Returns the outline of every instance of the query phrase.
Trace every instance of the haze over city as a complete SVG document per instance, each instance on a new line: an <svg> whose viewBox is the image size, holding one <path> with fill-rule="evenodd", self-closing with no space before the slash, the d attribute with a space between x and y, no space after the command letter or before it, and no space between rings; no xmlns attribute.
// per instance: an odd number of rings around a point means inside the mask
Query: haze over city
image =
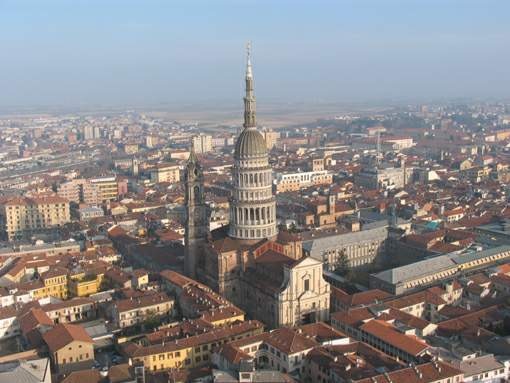
<svg viewBox="0 0 510 383"><path fill-rule="evenodd" d="M0 0L0 231L0 383L510 383L510 36L509 1L442 0L270 1L41 0L21 1Z"/></svg>
<svg viewBox="0 0 510 383"><path fill-rule="evenodd" d="M252 40L255 57L258 93L264 104L303 102L308 105L335 102L397 102L458 99L509 98L510 78L508 73L510 30L507 16L510 12L510 3L504 0L496 1L451 0L411 1L399 0L321 1L130 1L17 1L0 1L0 38L2 49L0 108L43 106L86 107L110 106L153 107L196 104L238 106L236 102L241 95L243 59L239 54L247 40Z"/></svg>

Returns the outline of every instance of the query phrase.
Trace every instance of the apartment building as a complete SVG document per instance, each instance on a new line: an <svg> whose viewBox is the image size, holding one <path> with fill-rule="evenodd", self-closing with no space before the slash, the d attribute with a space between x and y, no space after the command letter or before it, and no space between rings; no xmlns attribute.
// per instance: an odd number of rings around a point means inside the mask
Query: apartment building
<svg viewBox="0 0 510 383"><path fill-rule="evenodd" d="M262 133L264 137L266 144L268 150L270 150L277 145L277 143L280 137L280 133L272 130L263 130Z"/></svg>
<svg viewBox="0 0 510 383"><path fill-rule="evenodd" d="M85 297L96 293L100 291L100 287L102 282L104 278L104 273L92 274L87 274L84 272L72 275L70 279L68 284L69 292L72 296L77 297Z"/></svg>
<svg viewBox="0 0 510 383"><path fill-rule="evenodd" d="M13 304L12 306L0 307L0 340L2 339L9 338L20 334L20 330L19 324L17 318L17 311Z"/></svg>
<svg viewBox="0 0 510 383"><path fill-rule="evenodd" d="M78 325L64 324L60 324L43 334L43 339L48 347L52 364L54 370L64 374L76 370L91 368L94 360L94 342L82 327Z"/></svg>
<svg viewBox="0 0 510 383"><path fill-rule="evenodd" d="M111 316L119 328L123 328L139 324L153 317L158 317L171 315L174 305L174 300L170 298L164 293L151 293L138 297L132 297L116 301L111 308Z"/></svg>
<svg viewBox="0 0 510 383"><path fill-rule="evenodd" d="M101 198L100 191L98 186L89 182L89 180L83 179L76 179L60 184L58 190L58 195L72 202L77 203L85 203L91 205L97 205L101 203Z"/></svg>
<svg viewBox="0 0 510 383"><path fill-rule="evenodd" d="M48 316L55 324L76 322L78 321L95 319L96 313L96 309L94 301L88 298L76 298L73 299L56 303L52 303L42 306L43 311L45 311Z"/></svg>
<svg viewBox="0 0 510 383"><path fill-rule="evenodd" d="M56 195L39 195L41 196L23 197L15 197L0 204L0 227L4 237L10 240L21 239L30 235L35 232L58 227L71 221L70 214L69 204L68 200Z"/></svg>
<svg viewBox="0 0 510 383"><path fill-rule="evenodd" d="M151 182L156 183L166 182L171 183L176 183L180 181L180 170L178 165L167 163L156 164L156 166L150 170L150 174Z"/></svg>
<svg viewBox="0 0 510 383"><path fill-rule="evenodd" d="M328 170L322 170L320 171L312 171L288 173L277 173L276 178L276 191L277 193L297 191L307 187L332 184L333 180L333 176Z"/></svg>
<svg viewBox="0 0 510 383"><path fill-rule="evenodd" d="M89 180L90 184L94 185L98 188L100 201L109 201L117 199L118 196L128 191L124 189L120 182L117 178L113 176L114 177L105 177L93 178Z"/></svg>
<svg viewBox="0 0 510 383"><path fill-rule="evenodd" d="M213 150L212 136L208 135L201 134L193 137L192 142L195 152L201 154L209 152Z"/></svg>
<svg viewBox="0 0 510 383"><path fill-rule="evenodd" d="M255 320L252 320L216 329L197 335L160 344L142 347L132 343L128 344L125 348L125 352L133 362L142 362L147 370L154 371L180 368L188 368L200 367L210 363L212 353L214 348L226 343L263 333L263 324Z"/></svg>

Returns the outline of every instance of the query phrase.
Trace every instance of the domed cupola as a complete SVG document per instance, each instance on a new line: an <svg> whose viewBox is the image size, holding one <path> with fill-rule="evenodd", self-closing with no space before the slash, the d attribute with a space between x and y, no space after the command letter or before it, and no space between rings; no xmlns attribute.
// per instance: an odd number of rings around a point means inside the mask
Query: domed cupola
<svg viewBox="0 0 510 383"><path fill-rule="evenodd" d="M236 143L234 156L238 159L246 159L263 156L267 156L268 154L266 143L264 138L261 133L254 128L245 128L240 135Z"/></svg>
<svg viewBox="0 0 510 383"><path fill-rule="evenodd" d="M244 99L244 128L236 142L234 156L234 165L232 169L233 188L230 203L230 219L229 236L254 243L264 238L272 238L277 235L276 218L276 205L274 196L272 192L272 170L269 162L267 146L264 137L256 128L255 99L253 89L253 77L250 56L249 45L246 75L246 95Z"/></svg>

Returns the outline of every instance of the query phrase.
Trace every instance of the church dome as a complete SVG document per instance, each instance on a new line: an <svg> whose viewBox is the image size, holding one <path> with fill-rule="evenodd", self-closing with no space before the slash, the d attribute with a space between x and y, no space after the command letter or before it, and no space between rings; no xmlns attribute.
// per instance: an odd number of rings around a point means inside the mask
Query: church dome
<svg viewBox="0 0 510 383"><path fill-rule="evenodd" d="M265 140L260 132L259 132L254 128L245 128L240 135L237 140L235 150L235 158L242 158L264 156L268 154Z"/></svg>

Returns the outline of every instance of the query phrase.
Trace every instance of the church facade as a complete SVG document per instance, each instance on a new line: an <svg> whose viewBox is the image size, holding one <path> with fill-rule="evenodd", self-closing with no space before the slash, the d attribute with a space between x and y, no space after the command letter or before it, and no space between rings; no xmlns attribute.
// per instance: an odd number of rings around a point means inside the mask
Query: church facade
<svg viewBox="0 0 510 383"><path fill-rule="evenodd" d="M272 188L273 179L266 143L256 126L256 106L253 85L252 67L248 50L246 77L246 95L244 99L244 119L243 130L237 140L234 153L234 165L232 171L232 190L230 200L230 225L208 233L207 208L204 201L202 169L197 158L192 150L186 170L186 249L185 270L188 275L203 282L246 311L248 315L263 322L269 327L289 326L327 320L329 316L330 288L322 275L323 262L310 257L303 257L301 237L278 231L276 219L276 201Z"/></svg>

